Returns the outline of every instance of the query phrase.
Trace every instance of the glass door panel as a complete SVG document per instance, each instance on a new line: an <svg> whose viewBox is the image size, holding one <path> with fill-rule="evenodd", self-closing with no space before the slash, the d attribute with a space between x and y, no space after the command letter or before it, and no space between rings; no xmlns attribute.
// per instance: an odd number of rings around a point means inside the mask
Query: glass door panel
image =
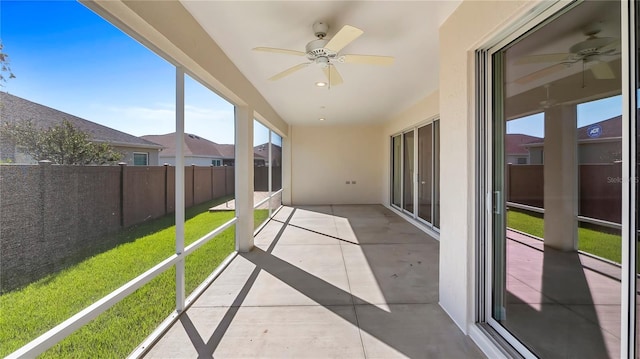
<svg viewBox="0 0 640 359"><path fill-rule="evenodd" d="M402 205L402 160L401 162L402 154L402 145L401 141L402 139L400 135L398 135L392 138L392 184L391 203L396 206L401 207Z"/></svg>
<svg viewBox="0 0 640 359"><path fill-rule="evenodd" d="M404 142L403 151L404 155L403 168L403 181L404 185L403 190L403 207L406 212L414 213L414 174L415 176L414 167L414 130L403 134Z"/></svg>
<svg viewBox="0 0 640 359"><path fill-rule="evenodd" d="M432 213L433 195L432 191L433 173L433 125L429 124L418 129L418 217L430 223L432 222Z"/></svg>
<svg viewBox="0 0 640 359"><path fill-rule="evenodd" d="M433 219L432 223L434 227L439 228L440 226L440 197L439 193L440 187L440 157L440 147L439 126L440 120L433 122L433 135L434 143L433 150L434 148L433 157Z"/></svg>
<svg viewBox="0 0 640 359"><path fill-rule="evenodd" d="M621 64L619 51L595 55L581 54L577 61L568 63L556 60L558 53L576 52L594 37L614 47L621 37L620 2L587 1L578 4L494 54L492 149L493 202L492 245L492 323L539 357L582 357L615 358L620 357L621 299L621 241L613 209L621 209L620 181L613 180L620 164L619 152L622 130L620 93L621 89ZM613 208L603 212L601 208Z"/></svg>

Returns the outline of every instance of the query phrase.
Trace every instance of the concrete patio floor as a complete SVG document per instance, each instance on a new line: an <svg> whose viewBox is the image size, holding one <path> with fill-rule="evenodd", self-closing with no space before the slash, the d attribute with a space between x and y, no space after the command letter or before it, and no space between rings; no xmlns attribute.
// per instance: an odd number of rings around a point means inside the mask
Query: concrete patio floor
<svg viewBox="0 0 640 359"><path fill-rule="evenodd" d="M393 358L401 357L422 358L480 358L485 357L470 339L463 334L438 304L438 275L439 243L383 206L375 205L283 207L255 238L256 248L248 253L240 254L148 353L147 358Z"/></svg>

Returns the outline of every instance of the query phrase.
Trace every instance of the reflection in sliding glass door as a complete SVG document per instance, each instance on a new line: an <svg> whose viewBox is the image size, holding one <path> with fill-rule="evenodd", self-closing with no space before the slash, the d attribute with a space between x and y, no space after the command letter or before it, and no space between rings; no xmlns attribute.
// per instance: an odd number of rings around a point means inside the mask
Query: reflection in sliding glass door
<svg viewBox="0 0 640 359"><path fill-rule="evenodd" d="M404 169L403 174L404 178L403 183L404 183L403 206L404 210L411 213L414 213L414 173L414 130L406 133L403 135L404 141L404 159L403 163Z"/></svg>
<svg viewBox="0 0 640 359"><path fill-rule="evenodd" d="M432 223L433 227L438 228L440 227L439 219L440 199L439 193L440 187L440 174L439 167L440 163L439 154L440 143L439 130L439 125L440 121L434 121L433 124L433 190L433 218Z"/></svg>
<svg viewBox="0 0 640 359"><path fill-rule="evenodd" d="M396 206L400 208L402 207L402 149L401 136L397 135L392 138L392 182L391 203Z"/></svg>
<svg viewBox="0 0 640 359"><path fill-rule="evenodd" d="M430 223L432 222L432 213L433 195L432 191L433 167L433 137L432 124L428 124L418 129L418 213L418 217Z"/></svg>
<svg viewBox="0 0 640 359"><path fill-rule="evenodd" d="M615 51L621 37L620 2L585 1L565 9L563 13L494 53L491 153L492 169L492 267L491 319L489 323L515 346L519 345L539 357L616 358L621 356L621 317L622 243L618 228L622 226L619 212L622 207L620 167L625 165L620 156L622 130L622 77L620 52ZM559 52L570 50L580 52L594 40L601 41L596 54L586 53L576 61L564 62L556 60Z"/></svg>

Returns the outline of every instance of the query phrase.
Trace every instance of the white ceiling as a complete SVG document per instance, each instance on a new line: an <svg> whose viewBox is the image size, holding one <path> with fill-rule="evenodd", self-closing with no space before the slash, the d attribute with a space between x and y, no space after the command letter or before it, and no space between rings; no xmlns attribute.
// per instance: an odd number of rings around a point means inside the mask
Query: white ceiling
<svg viewBox="0 0 640 359"><path fill-rule="evenodd" d="M196 1L181 0L187 9L285 121L292 124L319 124L319 117L326 118L325 124L379 123L388 119L438 88L438 28L459 4L460 0L434 1ZM346 24L362 29L365 33L343 49L340 54L365 54L395 56L395 63L391 66L338 63L336 67L344 79L344 84L327 89L315 86L316 82L325 80L323 72L315 66L310 66L278 81L267 81L269 77L297 64L305 62L305 58L283 54L251 51L255 47L273 47L303 51L308 42L315 39L311 25L317 21L324 21L330 26L327 37L331 37Z"/></svg>

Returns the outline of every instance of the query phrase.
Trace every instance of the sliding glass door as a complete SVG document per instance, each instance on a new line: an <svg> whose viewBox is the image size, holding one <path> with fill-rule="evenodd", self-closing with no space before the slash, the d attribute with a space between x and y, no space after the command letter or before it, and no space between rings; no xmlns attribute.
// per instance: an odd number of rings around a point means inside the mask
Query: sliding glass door
<svg viewBox="0 0 640 359"><path fill-rule="evenodd" d="M439 229L439 120L434 120L425 124L391 137L391 204L408 215L425 223L432 228Z"/></svg>
<svg viewBox="0 0 640 359"><path fill-rule="evenodd" d="M440 144L439 129L440 121L434 121L433 124L433 192L433 208L432 212L433 214L433 218L432 223L435 228L440 228Z"/></svg>
<svg viewBox="0 0 640 359"><path fill-rule="evenodd" d="M414 213L414 177L415 173L414 152L414 131L410 131L403 134L403 140L404 144L403 149L404 158L403 165L404 170L403 171L403 209L407 212Z"/></svg>
<svg viewBox="0 0 640 359"><path fill-rule="evenodd" d="M433 125L429 124L421 127L417 130L418 134L418 210L418 217L430 223L432 222L433 204L433 167L434 163L433 148Z"/></svg>
<svg viewBox="0 0 640 359"><path fill-rule="evenodd" d="M479 202L479 210L486 211L487 219L484 224L487 251L479 254L487 259L482 282L489 283L484 294L485 321L524 356L616 358L635 357L635 321L638 302L636 298L636 261L637 225L631 216L638 206L628 204L638 198L629 196L636 189L637 152L636 111L635 89L625 93L625 79L622 60L625 53L637 54L636 49L625 51L620 1L583 1L565 7L528 31L524 30L489 51L487 70L491 75L491 93L487 102L489 116L485 124L485 172L488 185Z"/></svg>
<svg viewBox="0 0 640 359"><path fill-rule="evenodd" d="M402 207L402 181L401 183L402 175L402 139L400 134L396 136L392 137L392 141L391 145L392 149L392 179L391 202L394 205L400 208Z"/></svg>

